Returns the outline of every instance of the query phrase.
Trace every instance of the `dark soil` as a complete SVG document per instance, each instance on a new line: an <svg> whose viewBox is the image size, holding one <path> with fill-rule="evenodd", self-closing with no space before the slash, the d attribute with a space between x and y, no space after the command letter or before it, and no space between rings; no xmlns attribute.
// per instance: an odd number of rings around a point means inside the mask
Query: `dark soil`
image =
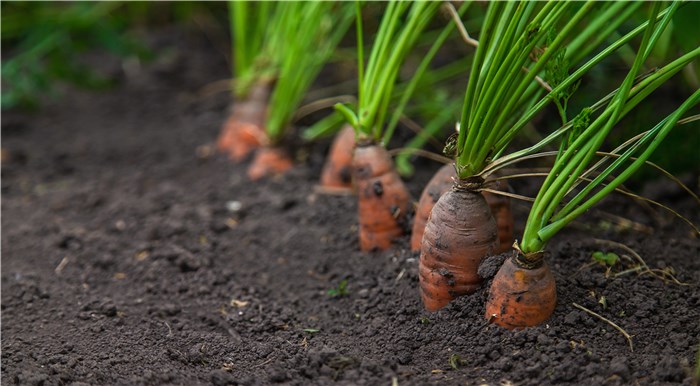
<svg viewBox="0 0 700 386"><path fill-rule="evenodd" d="M314 188L328 141L301 149L299 167L284 177L251 184L245 177L245 167L206 152L226 114L227 94L204 98L196 92L208 83L228 76L225 60L203 38L176 35L163 43L178 49L135 73L124 74L119 88L102 94L71 90L36 114L5 112L2 118L3 147L11 158L2 164L2 384L240 384L343 385L504 384L690 384L700 338L700 242L682 221L651 211L630 199L614 198L561 234L550 246L548 260L557 279L559 299L554 315L545 325L521 331L506 331L484 320L484 291L462 298L435 314L423 311L418 294L417 256L407 251L407 239L388 252L365 254L358 251L354 197L316 194ZM595 237L623 243L636 250L651 268L674 268L676 278L688 286L665 282L650 274L630 273L615 277L590 259L593 251L626 251L596 244ZM667 203L698 224L700 209L690 197L664 181L648 186L645 192ZM415 198L438 165L426 164L408 183ZM632 334L633 351L621 333L604 321L573 306L574 302L601 315ZM521 231L527 207L516 204L517 232ZM513 187L521 194L533 194L531 184L516 180ZM348 292L336 291L345 280ZM690 186L698 190L697 175Z"/></svg>

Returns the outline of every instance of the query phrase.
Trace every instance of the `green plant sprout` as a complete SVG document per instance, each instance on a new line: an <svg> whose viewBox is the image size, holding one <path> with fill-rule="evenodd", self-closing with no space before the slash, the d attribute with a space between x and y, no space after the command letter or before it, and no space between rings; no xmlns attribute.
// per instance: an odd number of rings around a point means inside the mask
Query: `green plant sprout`
<svg viewBox="0 0 700 386"><path fill-rule="evenodd" d="M252 85L268 71L262 69L265 65L272 66L270 62L259 57L263 49L271 16L278 5L277 2L228 1L229 10L231 41L231 50L233 54L232 71L234 81L233 86L234 95L240 98L245 97ZM261 62L267 62L264 66Z"/></svg>
<svg viewBox="0 0 700 386"><path fill-rule="evenodd" d="M600 28L599 19L609 26L618 26L626 20L627 13L619 13L619 6L613 3L599 4L588 2L580 6L564 3L545 3L539 10L536 2L502 4L489 7L470 77L470 81L465 97L460 125L463 129L458 137L456 166L459 177L464 178L480 174L491 162L500 157L514 136L546 105L553 102L559 107L560 115L566 120L565 108L567 100L576 89L576 85L583 75L614 51L615 45L608 46L569 75L569 68L594 50L597 41L605 38L604 32L612 33L612 28ZM536 82L536 75L542 72L550 83L545 86L549 91L545 97L537 98L542 86L541 82ZM531 61L533 51L538 53L535 62ZM582 25L582 21L590 19L597 21ZM545 50L538 49L536 45L544 43ZM503 31L505 24L510 27Z"/></svg>
<svg viewBox="0 0 700 386"><path fill-rule="evenodd" d="M523 237L522 245L525 251L541 250L549 239L574 219L586 211L614 190L640 168L682 116L698 103L699 93L695 93L673 113L632 144L622 153L607 167L598 173L602 166L599 162L592 168L586 169L591 161L596 155L605 138L616 123L650 93L679 71L687 64L700 56L700 49L696 49L674 61L643 81L632 90L633 76L628 76L622 88L607 108L573 141L559 154L533 205ZM599 174L561 208L562 198L582 183L582 178L594 173ZM606 184L604 180L615 172L619 173L614 180ZM645 56L641 54L637 63L637 70ZM633 159L630 165L624 168L625 162ZM590 110L584 110L583 114L590 114ZM593 192L600 187L599 191Z"/></svg>
<svg viewBox="0 0 700 386"><path fill-rule="evenodd" d="M327 295L331 297L340 297L348 295L349 293L347 286L348 285L348 281L349 280L345 279L341 281L340 281L337 287L330 289L327 291Z"/></svg>
<svg viewBox="0 0 700 386"><path fill-rule="evenodd" d="M245 95L253 84L260 82L270 82L274 84L269 103L269 108L266 121L266 130L272 143L276 143L282 140L284 134L304 96L323 66L330 58L340 40L344 35L353 19L352 7L348 4L336 4L332 2L307 2L301 1L252 3L243 1L230 1L233 41L235 88L237 96Z"/></svg>
<svg viewBox="0 0 700 386"><path fill-rule="evenodd" d="M616 254L612 252L605 253L601 251L597 251L591 254L592 259L599 264L603 265L607 267L612 267L620 261L620 257Z"/></svg>
<svg viewBox="0 0 700 386"><path fill-rule="evenodd" d="M390 105L397 106L387 127L391 129L392 133L385 132L385 141L388 141L399 122L403 122L406 126L411 125L411 129L417 134L399 150L395 158L396 169L401 176L411 176L415 171L410 159L418 149L422 148L427 142L434 139L446 126L458 116L460 105L459 101L452 98L446 87L447 83L456 81L464 72L467 65L467 59L463 58L434 69L428 68L419 76L414 76L407 80L396 85ZM306 141L313 141L337 133L342 124L346 122L344 116L337 110L302 131L301 136ZM412 120L419 117L424 118L425 124L421 127ZM352 110L356 109L356 103L346 104ZM424 59L421 64L428 64L429 60ZM414 95L410 100L406 97L411 95L409 91Z"/></svg>
<svg viewBox="0 0 700 386"><path fill-rule="evenodd" d="M449 358L448 362L450 366L453 370L457 370L461 367L465 365L467 361L463 359L460 355L456 354L451 354Z"/></svg>

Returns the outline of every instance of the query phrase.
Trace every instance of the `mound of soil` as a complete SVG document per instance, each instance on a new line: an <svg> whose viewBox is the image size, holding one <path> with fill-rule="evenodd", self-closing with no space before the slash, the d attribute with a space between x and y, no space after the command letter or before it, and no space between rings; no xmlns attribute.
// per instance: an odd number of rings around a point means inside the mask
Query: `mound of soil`
<svg viewBox="0 0 700 386"><path fill-rule="evenodd" d="M484 320L484 291L459 299L437 313L424 312L418 295L417 258L402 239L391 251L368 254L358 252L356 206L354 197L322 195L314 190L328 141L300 149L298 167L284 177L251 183L245 178L245 164L233 165L207 147L215 139L226 112L228 95L202 96L197 92L206 84L228 76L227 64L203 38L175 34L159 44L177 48L173 55L126 75L118 88L103 95L68 89L61 100L50 103L38 114L3 112L2 219L2 384L170 384L259 385L276 383L293 385L556 384L690 384L700 338L700 242L684 223L628 199L613 198L565 231L551 244L548 259L557 280L559 299L554 315L545 325L521 331L506 331ZM699 205L666 181L647 187L647 194L672 206L694 222L700 222ZM601 251L634 257L632 252L595 242L597 238L623 243L641 255L649 269L623 257L624 266L610 269L592 262L592 252ZM407 182L415 198L438 165L421 164L420 173ZM528 208L516 203L516 234L521 231ZM533 194L533 182L513 181L519 194ZM498 256L482 269L486 276L497 268ZM681 285L658 277L673 272ZM631 336L629 342L612 322Z"/></svg>

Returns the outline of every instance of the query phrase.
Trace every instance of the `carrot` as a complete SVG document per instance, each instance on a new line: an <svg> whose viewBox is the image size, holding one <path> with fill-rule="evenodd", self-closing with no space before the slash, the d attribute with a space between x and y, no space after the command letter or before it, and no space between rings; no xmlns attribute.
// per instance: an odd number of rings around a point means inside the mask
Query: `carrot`
<svg viewBox="0 0 700 386"><path fill-rule="evenodd" d="M385 148L370 142L358 143L354 153L352 165L352 172L358 192L358 209L360 246L362 251L383 250L390 248L394 239L404 234L408 214L412 204L409 192L400 178Z"/></svg>
<svg viewBox="0 0 700 386"><path fill-rule="evenodd" d="M482 193L488 204L495 219L498 226L498 232L499 246L495 253L502 253L511 250L514 240L513 235L514 229L514 225L510 199L508 197L494 193L484 191ZM510 187L504 179L493 182L492 189L502 191L508 191Z"/></svg>
<svg viewBox="0 0 700 386"><path fill-rule="evenodd" d="M352 165L353 151L355 147L355 131L351 125L346 124L336 135L329 152L321 174L320 183L321 187L342 190L349 190L352 186Z"/></svg>
<svg viewBox="0 0 700 386"><path fill-rule="evenodd" d="M419 251L425 228L432 209L435 204L443 194L450 190L454 183L453 178L457 178L453 164L447 164L440 168L426 185L422 193L416 208L412 230L411 239L411 251Z"/></svg>
<svg viewBox="0 0 700 386"><path fill-rule="evenodd" d="M450 190L453 185L456 178L456 173L453 165L449 164L439 169L424 188L417 206L412 230L411 243L411 247L412 251L419 251L426 223L433 207L440 197L445 193ZM506 197L488 192L482 192L483 195L487 202L496 221L498 228L499 247L495 253L502 253L510 249L513 242L513 219L510 204L510 200ZM499 190L508 190L508 184L504 181L500 180L493 183L492 189Z"/></svg>
<svg viewBox="0 0 700 386"><path fill-rule="evenodd" d="M495 252L498 246L497 226L490 209L483 196L475 190L483 181L463 181L458 182L450 191L442 195L433 208L423 234L419 266L420 291L425 308L430 311L435 311L443 307L456 297L472 293L481 285L482 279L477 272L482 259Z"/></svg>
<svg viewBox="0 0 700 386"><path fill-rule="evenodd" d="M226 154L235 162L240 162L248 156L252 151L269 142L264 129L268 102L270 94L271 86L268 82L261 82L253 87L248 95L245 99L234 101L229 117L225 123L217 140L216 146L219 151Z"/></svg>
<svg viewBox="0 0 700 386"><path fill-rule="evenodd" d="M537 325L547 320L553 313L556 303L556 289L554 277L545 261L541 257L529 260L518 251L514 251L513 256L505 261L493 280L486 305L486 318L496 324L509 329L519 329Z"/></svg>
<svg viewBox="0 0 700 386"><path fill-rule="evenodd" d="M293 167L293 162L285 150L278 147L270 147L266 146L260 148L256 151L255 156L248 169L247 174L250 180L257 180L267 176L279 175L282 174Z"/></svg>

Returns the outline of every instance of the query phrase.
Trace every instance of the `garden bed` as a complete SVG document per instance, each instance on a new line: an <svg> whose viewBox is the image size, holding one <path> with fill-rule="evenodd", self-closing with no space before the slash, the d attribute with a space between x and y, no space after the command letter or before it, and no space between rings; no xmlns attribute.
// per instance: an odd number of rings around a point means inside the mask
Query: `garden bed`
<svg viewBox="0 0 700 386"><path fill-rule="evenodd" d="M553 316L544 326L510 332L488 324L484 318L484 291L459 299L437 313L424 312L418 293L417 254L408 251L406 239L387 252L364 254L358 251L355 197L323 195L314 190L328 141L301 149L299 166L284 177L250 183L245 176L246 164L235 165L209 151L228 107L228 95L204 96L197 93L206 84L228 76L227 64L203 38L176 33L158 44L175 45L178 49L136 72L106 65L123 80L118 88L102 94L71 90L38 113L5 112L2 121L3 146L10 158L2 164L2 382L26 384L299 384L392 385L453 384L690 384L700 337L700 241L683 221L656 213L629 199L613 197L553 241L548 259L557 280L559 300ZM672 267L683 286L634 273L612 278L601 265L590 265L592 252L614 250L595 243L596 238L624 243L639 253L651 268ZM687 195L663 180L645 187L646 194L669 204L696 223L700 222L700 207ZM407 182L415 199L437 165L422 161L419 173ZM610 320L630 334L633 347L614 326L574 306L574 302ZM520 234L528 208L515 203L516 235ZM534 195L533 182L513 181L518 194ZM697 175L688 177L692 189L699 190Z"/></svg>

